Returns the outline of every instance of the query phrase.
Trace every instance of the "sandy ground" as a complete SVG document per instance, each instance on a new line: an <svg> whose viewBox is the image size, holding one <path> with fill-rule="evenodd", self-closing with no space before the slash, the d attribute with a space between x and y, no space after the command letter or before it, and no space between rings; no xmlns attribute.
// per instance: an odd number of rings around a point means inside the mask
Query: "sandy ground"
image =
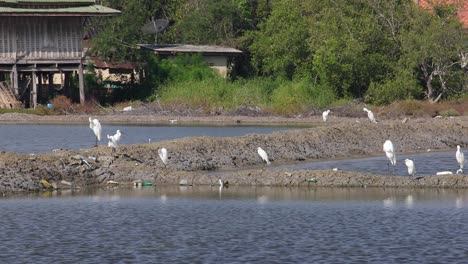
<svg viewBox="0 0 468 264"><path fill-rule="evenodd" d="M365 118L332 118L325 127L320 117L294 118L234 116L188 117L133 115L116 115L98 116L102 123L162 124L169 123L171 119L180 124L253 124L276 125L288 124L305 125L312 127L286 131L276 132L266 135L251 135L229 138L194 137L139 145L123 145L116 154L104 146L76 151L64 151L39 155L26 155L11 153L0 153L0 191L4 193L39 190L43 188L39 180L44 179L62 188L83 187L115 181L126 185L135 180L150 181L156 184L177 184L182 181L192 184L216 184L217 180L210 172L221 170L233 171L223 175L224 180L237 185L278 185L295 186L300 185L343 186L442 187L468 187L468 178L461 175L417 177L404 177L376 175L339 171L278 171L272 172L263 170L264 164L256 152L260 145L269 155L272 166L323 159L344 158L354 156L383 155L382 144L387 139L391 139L397 148L398 153L413 152L422 152L428 149L439 150L455 149L456 145L468 146L468 117L443 118L431 119L384 120L375 125ZM41 116L18 114L1 114L0 123L88 123L88 116L82 115L60 116ZM158 155L158 150L163 147L167 148L169 153L169 161L167 165L163 164Z"/></svg>
<svg viewBox="0 0 468 264"><path fill-rule="evenodd" d="M88 118L91 117L99 119L101 123L118 124L153 124L157 125L172 124L192 124L221 125L225 124L274 125L286 125L325 126L321 116L299 116L295 117L267 116L235 116L231 115L191 116L160 115L138 114L134 114L131 112L115 112L107 115L47 115L41 116L30 114L8 113L0 114L0 123L47 124L88 123ZM357 123L361 122L365 123L369 121L364 111L362 116L354 118L346 117L340 117L330 114L327 124ZM405 117L416 122L424 122L437 119L439 118L419 118ZM468 120L468 116L459 116L450 118L440 118L444 119ZM382 121L399 121L397 120L388 120L382 119ZM401 118L402 122L405 118Z"/></svg>

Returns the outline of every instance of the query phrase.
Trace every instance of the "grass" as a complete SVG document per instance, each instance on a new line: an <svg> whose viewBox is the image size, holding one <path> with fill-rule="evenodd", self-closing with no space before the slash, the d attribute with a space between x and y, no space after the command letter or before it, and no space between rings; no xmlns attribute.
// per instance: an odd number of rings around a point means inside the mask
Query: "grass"
<svg viewBox="0 0 468 264"><path fill-rule="evenodd" d="M465 97L449 100L444 101L434 104L427 101L409 100L397 101L390 104L386 106L381 107L381 112L385 115L390 117L399 116L429 117L434 117L439 115L444 116L457 116L464 115L468 114L468 97Z"/></svg>
<svg viewBox="0 0 468 264"><path fill-rule="evenodd" d="M272 114L287 115L301 113L314 108L323 108L330 104L334 101L334 96L332 91L319 86L315 86L309 81L305 79L290 81L275 80L269 79L241 80L232 82L219 78L212 78L199 81L190 80L179 82L173 82L161 88L157 97L166 108L170 108L176 105L185 105L195 109L202 108L208 111L215 109L233 110L243 106L257 106L263 109L268 109Z"/></svg>
<svg viewBox="0 0 468 264"><path fill-rule="evenodd" d="M40 105L34 109L30 108L26 109L22 109L24 108L18 109L0 109L0 114L9 113L14 113L31 114L44 116L45 115L52 115L56 114L53 109L50 109Z"/></svg>

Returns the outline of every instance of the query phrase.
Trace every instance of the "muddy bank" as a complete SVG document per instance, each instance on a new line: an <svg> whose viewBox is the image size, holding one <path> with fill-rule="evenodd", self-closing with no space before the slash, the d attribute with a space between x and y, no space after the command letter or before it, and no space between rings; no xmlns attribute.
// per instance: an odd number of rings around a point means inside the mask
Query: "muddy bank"
<svg viewBox="0 0 468 264"><path fill-rule="evenodd" d="M41 190L40 179L59 184L62 181L70 182L73 188L99 184L105 184L109 181L128 183L134 180L150 181L156 184L177 184L184 179L194 184L212 184L218 181L206 172L231 168L234 172L222 176L232 184L289 185L314 184L322 186L393 186L467 187L463 176L433 176L420 179L405 177L370 175L338 171L282 171L278 172L262 171L264 165L256 151L259 146L266 150L272 162L271 166L292 162L382 154L382 144L387 139L393 140L397 153L412 152L424 152L428 149L439 150L455 149L456 145L468 146L468 120L461 118L446 119L409 120L406 124L399 121L386 121L375 124L368 122L348 122L331 124L325 127L307 128L262 135L253 134L240 137L226 138L197 137L138 145L123 145L116 154L105 146L77 151L64 151L39 155L24 155L12 153L0 153L0 193ZM160 147L167 147L169 159L168 166L164 165L157 154ZM310 183L305 180L316 177L317 183ZM71 186L61 186L66 189Z"/></svg>

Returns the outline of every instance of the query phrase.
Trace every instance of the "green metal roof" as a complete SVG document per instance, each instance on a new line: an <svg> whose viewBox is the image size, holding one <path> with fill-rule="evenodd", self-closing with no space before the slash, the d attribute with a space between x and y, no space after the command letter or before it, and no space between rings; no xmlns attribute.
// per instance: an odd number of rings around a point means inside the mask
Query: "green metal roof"
<svg viewBox="0 0 468 264"><path fill-rule="evenodd" d="M120 11L110 8L98 5L90 5L88 6L69 7L55 8L25 8L3 7L0 6L0 16L103 16L116 15L120 14Z"/></svg>
<svg viewBox="0 0 468 264"><path fill-rule="evenodd" d="M24 4L29 3L45 3L43 4L52 3L54 4L59 3L87 3L94 4L95 2L95 0L0 0L0 3L20 3Z"/></svg>

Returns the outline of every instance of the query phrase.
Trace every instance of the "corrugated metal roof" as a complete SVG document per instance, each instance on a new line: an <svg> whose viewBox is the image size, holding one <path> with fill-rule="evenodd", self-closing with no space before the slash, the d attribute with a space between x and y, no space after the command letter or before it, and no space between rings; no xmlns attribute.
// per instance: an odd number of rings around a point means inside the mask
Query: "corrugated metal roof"
<svg viewBox="0 0 468 264"><path fill-rule="evenodd" d="M73 15L115 15L120 14L120 11L110 8L98 5L91 5L89 6L70 7L62 8L24 8L4 7L0 7L0 16L15 16L48 15L66 15L64 16Z"/></svg>
<svg viewBox="0 0 468 264"><path fill-rule="evenodd" d="M94 4L95 2L95 0L0 0L0 3L23 3L21 4L30 3L46 3L44 4L51 3L55 3L53 4L60 3L87 3Z"/></svg>
<svg viewBox="0 0 468 264"><path fill-rule="evenodd" d="M234 48L218 46L206 45L193 45L177 44L157 45L153 45L139 44L140 47L152 50L157 53L163 54L182 53L193 53L226 54L240 54L243 52Z"/></svg>

